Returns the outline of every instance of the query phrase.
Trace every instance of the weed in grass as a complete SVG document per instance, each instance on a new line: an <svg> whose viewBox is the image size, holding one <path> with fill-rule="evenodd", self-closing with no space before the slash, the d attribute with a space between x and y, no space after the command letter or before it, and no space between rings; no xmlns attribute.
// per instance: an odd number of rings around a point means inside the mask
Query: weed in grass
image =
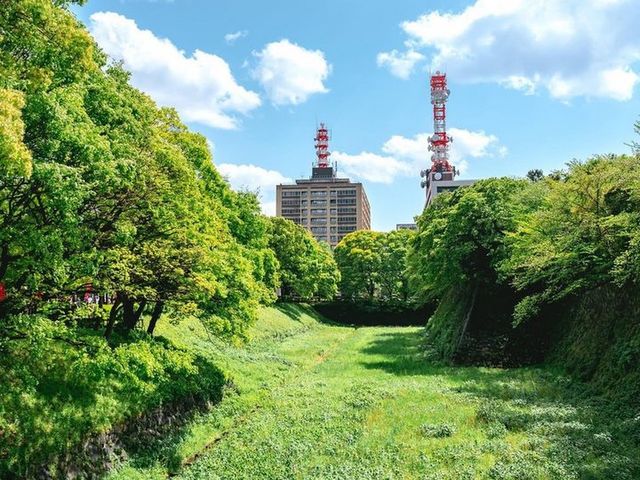
<svg viewBox="0 0 640 480"><path fill-rule="evenodd" d="M488 438L490 439L503 437L507 432L507 428L503 423L497 422L491 422L487 427L485 431Z"/></svg>
<svg viewBox="0 0 640 480"><path fill-rule="evenodd" d="M423 436L429 438L442 438L449 437L455 434L456 428L452 425L444 423L442 424L433 424L425 423L420 426L420 431Z"/></svg>

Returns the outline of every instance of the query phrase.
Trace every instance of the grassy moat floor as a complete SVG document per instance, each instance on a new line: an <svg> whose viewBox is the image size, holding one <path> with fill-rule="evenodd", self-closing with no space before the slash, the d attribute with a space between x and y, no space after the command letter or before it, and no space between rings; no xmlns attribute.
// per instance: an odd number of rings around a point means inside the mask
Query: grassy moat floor
<svg viewBox="0 0 640 480"><path fill-rule="evenodd" d="M640 478L640 417L616 411L608 402L576 393L575 386L558 372L548 368L502 369L442 366L430 360L422 347L422 329L413 327L377 327L355 328L325 324L309 308L286 306L264 310L250 344L235 348L210 339L195 322L164 327L161 333L175 343L203 353L226 369L233 380L221 403L208 412L198 415L189 426L134 456L108 477L114 479L178 478L185 479L630 479Z"/></svg>

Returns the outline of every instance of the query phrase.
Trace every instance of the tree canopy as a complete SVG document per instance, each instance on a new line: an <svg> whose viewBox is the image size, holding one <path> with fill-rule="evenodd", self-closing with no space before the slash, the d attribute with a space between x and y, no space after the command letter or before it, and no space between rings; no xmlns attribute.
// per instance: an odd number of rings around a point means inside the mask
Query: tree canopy
<svg viewBox="0 0 640 480"><path fill-rule="evenodd" d="M55 310L61 319L77 308L69 299L86 291L116 296L114 307L95 309L91 323L109 314L103 324L107 337L115 330L129 331L138 326L145 312L152 316L147 329L152 332L162 312L175 315L193 314L201 318L216 334L239 337L253 321L258 305L273 302L281 280L301 298L334 296L338 275L330 252L305 233L269 220L261 214L259 202L252 192L234 192L216 170L205 137L187 129L173 109L158 107L149 97L131 86L128 73L118 64L111 63L67 8L70 2L28 1L6 1L0 14L0 117L0 280L6 288L7 298L0 306L5 315Z"/></svg>
<svg viewBox="0 0 640 480"><path fill-rule="evenodd" d="M386 303L409 301L410 294L406 272L407 265L406 261L409 244L415 233L408 230L400 230L386 233L370 231L358 231L345 236L335 249L335 258L341 273L340 291L345 298L355 300L379 301Z"/></svg>
<svg viewBox="0 0 640 480"><path fill-rule="evenodd" d="M303 299L331 299L337 292L340 275L328 244L319 244L307 230L282 217L274 217L270 219L270 246L273 250L279 263L283 296L290 298L295 297Z"/></svg>

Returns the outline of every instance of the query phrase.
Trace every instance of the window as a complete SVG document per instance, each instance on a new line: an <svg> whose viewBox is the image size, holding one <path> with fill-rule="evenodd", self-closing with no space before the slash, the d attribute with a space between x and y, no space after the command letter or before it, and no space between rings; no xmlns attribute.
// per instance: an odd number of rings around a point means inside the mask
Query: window
<svg viewBox="0 0 640 480"><path fill-rule="evenodd" d="M314 215L326 215L327 211L326 209L311 209L311 214Z"/></svg>
<svg viewBox="0 0 640 480"><path fill-rule="evenodd" d="M311 220L311 224L325 224L327 223L327 219L325 218L312 218Z"/></svg>
<svg viewBox="0 0 640 480"><path fill-rule="evenodd" d="M356 208L354 207L340 207L342 208L338 208L338 213L343 214L355 214L356 212Z"/></svg>
<svg viewBox="0 0 640 480"><path fill-rule="evenodd" d="M283 197L298 197L305 194L305 192L297 191L286 191L286 190L282 192Z"/></svg>
<svg viewBox="0 0 640 480"><path fill-rule="evenodd" d="M326 234L327 232L327 227L311 227L311 232L315 234Z"/></svg>
<svg viewBox="0 0 640 480"><path fill-rule="evenodd" d="M283 208L282 210L282 214L285 215L296 215L296 216L300 214L300 210L299 209L289 208Z"/></svg>
<svg viewBox="0 0 640 480"><path fill-rule="evenodd" d="M311 196L314 197L323 197L327 196L327 192L326 190L323 190L319 191L311 191Z"/></svg>
<svg viewBox="0 0 640 480"><path fill-rule="evenodd" d="M312 200L311 201L311 205L314 206L326 206L327 202L325 199L314 199Z"/></svg>
<svg viewBox="0 0 640 480"><path fill-rule="evenodd" d="M338 194L337 192L338 197L351 196L355 196L356 194L356 190L354 189L341 189L343 190L338 190Z"/></svg>

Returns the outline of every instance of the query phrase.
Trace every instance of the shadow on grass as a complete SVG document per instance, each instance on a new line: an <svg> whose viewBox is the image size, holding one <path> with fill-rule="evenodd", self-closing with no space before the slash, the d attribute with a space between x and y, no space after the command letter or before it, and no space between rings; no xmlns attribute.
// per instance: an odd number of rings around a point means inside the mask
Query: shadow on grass
<svg viewBox="0 0 640 480"><path fill-rule="evenodd" d="M416 307L400 304L392 304L343 301L323 302L314 304L314 308L321 314L338 324L350 326L424 326L434 310L434 305L430 304Z"/></svg>
<svg viewBox="0 0 640 480"><path fill-rule="evenodd" d="M373 342L363 348L360 352L372 356L372 360L363 362L364 368L379 370L398 376L434 376L443 378L442 393L456 402L463 399L476 406L474 425L488 433L488 443L494 438L498 441L509 432L519 434L518 444L513 446L520 452L523 471L546 471L552 478L619 479L640 479L640 416L627 408L607 400L589 386L570 379L560 370L546 366L506 369L475 367L451 367L434 363L424 356L421 331L399 329L380 333ZM506 454L496 465L495 472L500 478L510 469L515 468L516 461ZM518 478L539 478L527 475Z"/></svg>
<svg viewBox="0 0 640 480"><path fill-rule="evenodd" d="M279 302L273 306L278 310L292 319L301 323L303 315L306 315L323 324L335 326L343 326L343 324L328 319L311 306L303 303Z"/></svg>

